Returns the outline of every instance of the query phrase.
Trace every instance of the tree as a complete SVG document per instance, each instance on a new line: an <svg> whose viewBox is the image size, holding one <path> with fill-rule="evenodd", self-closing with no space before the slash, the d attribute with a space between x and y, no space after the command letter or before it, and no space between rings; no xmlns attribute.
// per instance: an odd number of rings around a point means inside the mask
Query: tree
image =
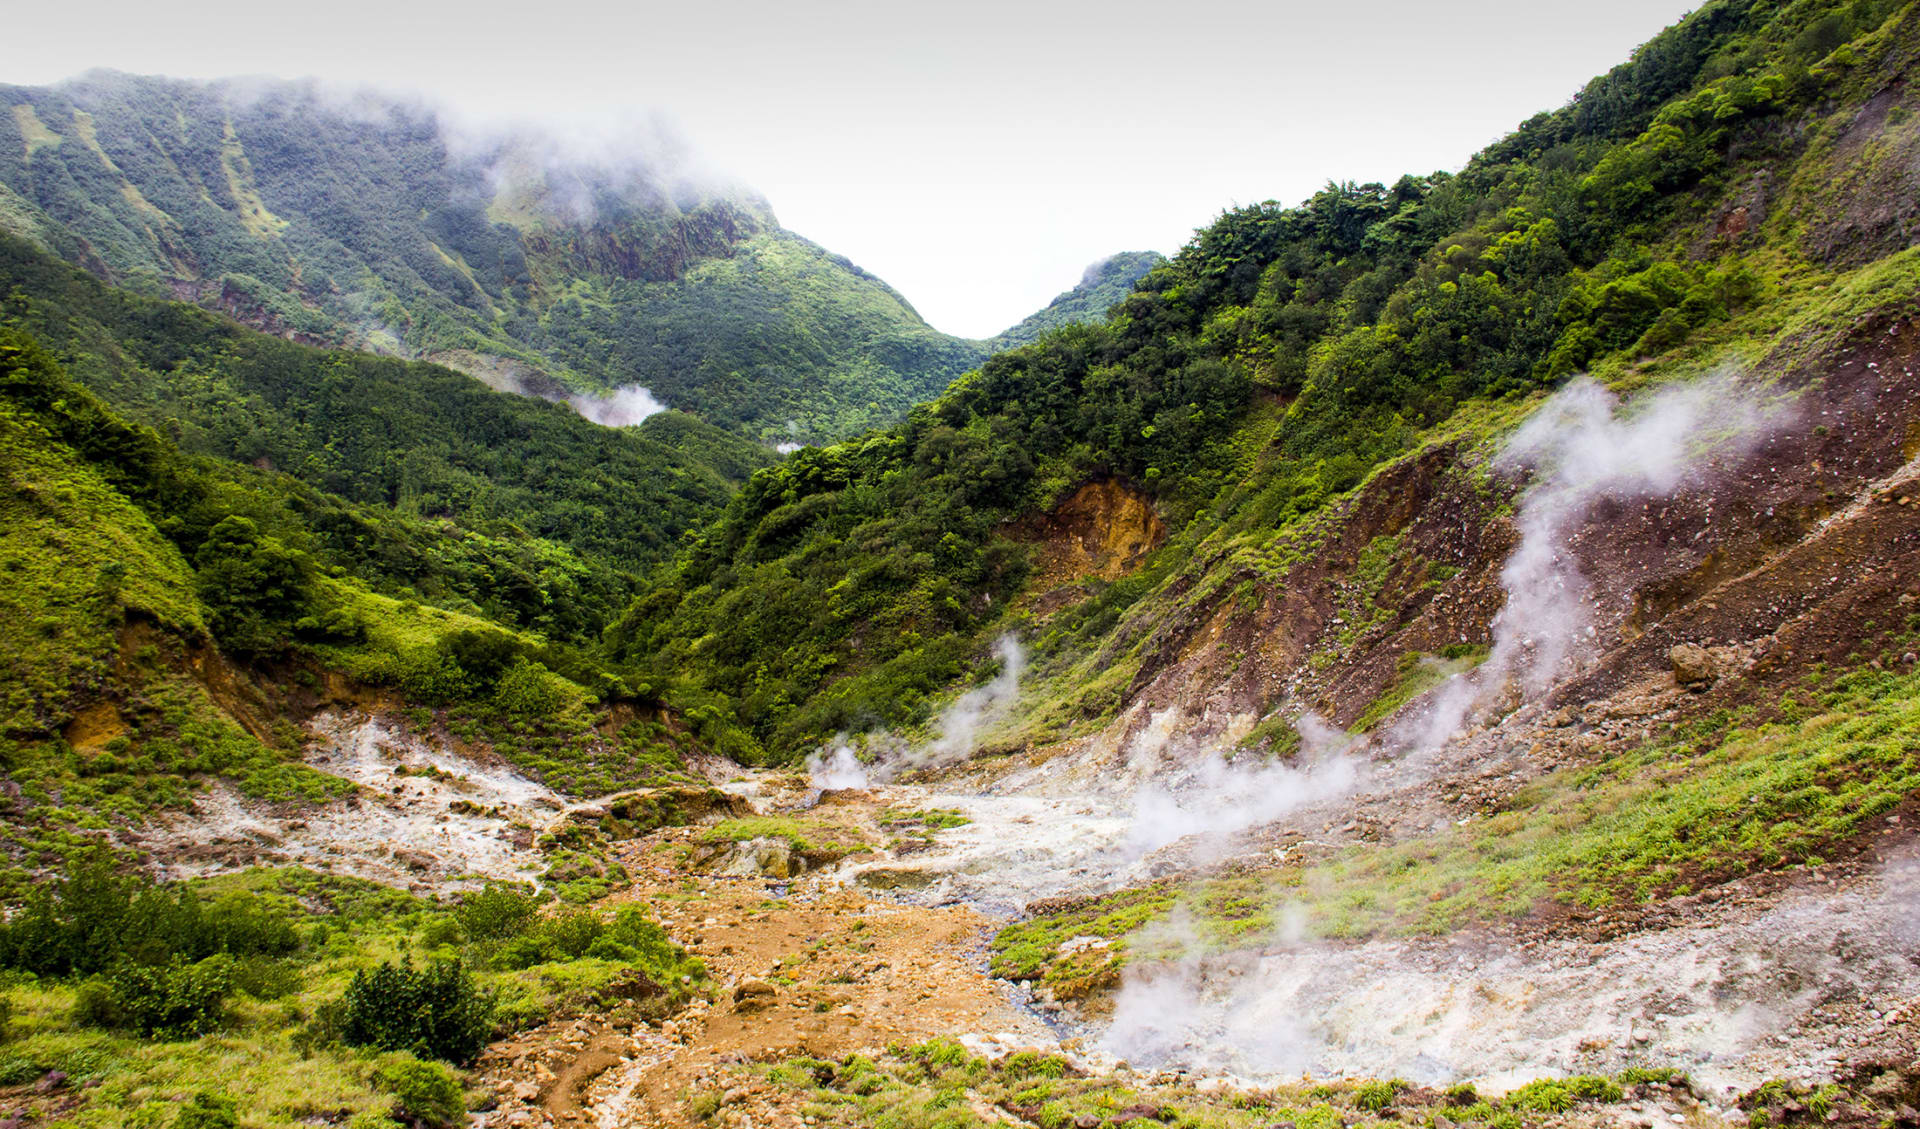
<svg viewBox="0 0 1920 1129"><path fill-rule="evenodd" d="M195 555L199 595L211 615L213 630L222 647L240 655L266 655L284 648L290 625L309 611L314 602L315 569L308 555L261 531L251 519L231 514L215 525Z"/></svg>

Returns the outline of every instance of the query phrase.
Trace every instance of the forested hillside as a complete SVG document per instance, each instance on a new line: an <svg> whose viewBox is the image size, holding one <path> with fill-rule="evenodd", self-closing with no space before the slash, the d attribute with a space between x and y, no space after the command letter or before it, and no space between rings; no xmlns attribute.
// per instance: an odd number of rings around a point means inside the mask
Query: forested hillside
<svg viewBox="0 0 1920 1129"><path fill-rule="evenodd" d="M675 412L654 417L638 428L606 428L586 421L565 406L491 391L466 376L435 365L309 347L275 339L184 304L136 297L44 256L20 240L0 234L0 279L7 322L59 356L68 372L125 418L154 429L214 478L232 482L223 500L284 537L287 522L301 527L291 540L318 550L322 562L382 589L465 603L519 625L571 639L591 639L639 575L675 552L681 534L707 521L747 474L773 458L765 448ZM153 518L197 545L189 507L173 507Z"/></svg>
<svg viewBox="0 0 1920 1129"><path fill-rule="evenodd" d="M1407 175L1391 185L1334 183L1297 208L1265 204L1228 211L1142 281L1105 325L1064 329L996 357L894 429L801 455L756 475L699 543L619 624L614 639L628 656L728 696L741 723L776 756L796 756L840 730L909 724L927 715L929 697L982 655L992 634L1013 627L1039 639L1041 669L1065 673L1055 735L1119 709L1153 622L1243 535L1282 539L1386 462L1427 442L1466 403L1513 403L1582 371L1660 357L1739 357L1763 348L1787 312L1853 267L1907 249L1915 232L1915 120L1903 86L1920 39L1915 13L1891 0L1783 5L1717 0L1659 36L1560 109L1535 116L1452 174ZM1082 484L1111 477L1145 497L1173 536L1139 571L1054 594L1043 616L1021 598L1032 555L1016 519L1050 510Z"/></svg>
<svg viewBox="0 0 1920 1129"><path fill-rule="evenodd" d="M681 168L662 139L638 139L624 156L578 158L555 140L527 131L480 136L451 131L431 111L365 93L346 95L309 85L258 82L202 84L99 72L52 89L0 88L0 226L127 289L199 302L282 337L444 362L505 386L593 391L640 383L665 403L731 430L770 441L829 439L890 421L980 360L980 346L935 332L885 283L781 228L763 199L737 187L705 183Z"/></svg>

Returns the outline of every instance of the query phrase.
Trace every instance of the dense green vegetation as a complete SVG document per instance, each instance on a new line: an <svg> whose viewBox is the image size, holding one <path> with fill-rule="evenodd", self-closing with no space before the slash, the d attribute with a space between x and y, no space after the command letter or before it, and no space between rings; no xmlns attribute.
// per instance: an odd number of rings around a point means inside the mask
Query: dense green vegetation
<svg viewBox="0 0 1920 1129"><path fill-rule="evenodd" d="M10 580L0 596L0 763L15 791L13 812L0 828L0 885L14 892L109 828L126 828L191 805L197 792L219 778L249 799L309 804L341 798L354 786L302 764L301 696L319 684L319 672L342 672L357 686L393 687L418 707L412 725L439 724L562 789L587 796L680 777L680 751L692 738L643 707L652 690L609 671L590 647L595 629L632 580L625 570L478 514L493 532L477 534L447 518L404 514L387 504L355 504L283 474L185 452L159 430L124 420L16 326L32 323L80 338L90 306L57 307L16 288L0 338L0 565ZM298 374L309 361L350 382L358 365L391 363L276 343L186 307L113 296L58 264L47 268L106 310L154 330L131 340L153 351L194 339L171 318L229 348L207 366L212 374ZM644 437L594 427L560 408L483 391L462 376L440 373L480 420L534 413L529 431L579 443L586 456L636 464L650 450ZM550 882L571 897L604 894L609 870L589 851L557 851ZM98 375L166 387L159 375L128 360L116 336L95 335L102 351L75 355ZM439 449L497 472L504 497L527 498L510 453L467 438ZM292 427L285 450L325 456L331 443ZM169 432L221 418L211 410L156 417ZM630 710L616 725L604 704L626 698ZM279 408L297 410L302 389L291 385ZM238 360L258 344L264 357Z"/></svg>
<svg viewBox="0 0 1920 1129"><path fill-rule="evenodd" d="M96 1089L68 1123L84 1126L197 1124L170 1120L177 1091L201 1095L188 1107L216 1111L244 1095L245 1125L290 1126L342 1111L363 1129L391 1129L393 1122L464 1125L467 1097L442 1061L465 1063L489 1039L545 1022L558 1010L593 1006L637 1021L659 1016L705 988L705 972L640 909L626 906L615 914L547 907L520 890L497 886L442 904L369 883L296 870L254 871L193 884L163 884L115 874L101 859L82 861L34 894L0 932L0 967L12 1009L0 1039L0 1079L11 1085L57 1069Z"/></svg>
<svg viewBox="0 0 1920 1129"><path fill-rule="evenodd" d="M237 476L251 493L277 495L319 541L323 556L373 584L462 597L491 614L570 638L593 632L636 573L667 555L684 531L714 513L743 475L769 460L765 450L684 417L657 417L639 428L600 428L561 406L493 392L451 370L285 343L177 303L137 298L47 258L19 240L0 235L0 288L7 290L5 316L59 356L68 372L126 417L160 431L186 453L278 471L280 475ZM451 519L468 535L452 536L442 528Z"/></svg>
<svg viewBox="0 0 1920 1129"><path fill-rule="evenodd" d="M99 72L52 89L0 87L0 228L144 294L187 296L278 334L414 357L436 357L488 378L541 390L644 384L669 405L766 442L830 439L889 422L979 361L981 346L935 332L886 284L780 228L763 200L733 188L694 188L682 168L570 160L542 138L509 134L457 145L428 111L364 94L349 108L302 84L204 84Z"/></svg>
<svg viewBox="0 0 1920 1129"><path fill-rule="evenodd" d="M1167 261L1157 251L1119 253L1090 266L1076 286L1058 295L1046 306L1016 325L988 340L986 344L995 352L1030 344L1047 332L1071 325L1098 323L1105 319L1110 308L1129 295L1144 276Z"/></svg>
<svg viewBox="0 0 1920 1129"><path fill-rule="evenodd" d="M1531 119L1462 169L1383 184L1332 184L1297 208L1266 204L1230 210L1139 283L1104 325L1065 328L995 357L894 429L801 454L756 474L723 515L615 626L613 645L690 695L713 693L732 704L743 746L790 758L836 731L911 724L927 716L932 695L981 662L992 634L1011 628L1037 634L1037 671L1061 678L1051 732L1111 714L1153 623L1135 607L1157 592L1193 593L1198 573L1250 538L1283 558L1328 502L1389 459L1414 448L1472 404L1482 425L1500 427L1527 396L1580 370L1681 349L1723 350L1779 331L1785 309L1835 280L1838 266L1802 220L1776 212L1753 233L1716 233L1712 220L1758 169L1796 186L1830 182L1831 131L1907 65L1920 16L1892 0L1787 4L1716 0L1650 42L1563 108ZM1007 536L1008 522L1052 505L1078 483L1111 475L1143 490L1177 535L1145 569L1037 625L1013 609L1025 575L1026 548ZM1856 262L1875 238L1882 254L1905 245L1897 222L1845 248ZM1860 159L1897 161L1893 144Z"/></svg>

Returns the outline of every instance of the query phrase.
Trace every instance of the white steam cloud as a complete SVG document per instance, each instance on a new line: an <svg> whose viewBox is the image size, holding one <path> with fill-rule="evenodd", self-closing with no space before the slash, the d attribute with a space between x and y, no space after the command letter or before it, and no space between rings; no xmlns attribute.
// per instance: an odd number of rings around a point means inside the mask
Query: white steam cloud
<svg viewBox="0 0 1920 1129"><path fill-rule="evenodd" d="M1262 951L1209 955L1191 927L1177 920L1132 942L1138 965L1130 969L1100 1049L1141 1066L1175 1065L1248 1077L1400 1075L1427 1084L1465 1078L1501 1083L1555 1074L1605 1072L1652 1063L1685 1068L1703 1088L1747 1087L1784 1072L1802 1082L1826 1081L1832 1032L1801 1022L1810 1011L1844 1001L1906 999L1920 988L1920 966L1910 957L1920 928L1920 863L1905 856L1839 890L1804 889L1765 909L1743 904L1717 907L1672 929L1649 930L1599 947L1575 938L1515 947L1503 941L1378 938L1357 944L1313 939L1298 909L1285 910Z"/></svg>
<svg viewBox="0 0 1920 1129"><path fill-rule="evenodd" d="M977 746L980 732L1006 714L1017 699L1027 653L1017 637L1010 633L998 639L992 651L1001 668L991 681L960 696L941 715L936 726L938 737L916 748L880 735L871 735L864 744L875 756L872 765L863 765L847 736L843 735L830 747L817 750L805 760L812 785L823 790L862 788L889 782L906 772L941 769L966 759Z"/></svg>
<svg viewBox="0 0 1920 1129"><path fill-rule="evenodd" d="M1309 711L1294 722L1302 746L1293 763L1229 761L1218 746L1182 750L1175 771L1151 779L1136 792L1128 845L1135 854L1145 854L1189 836L1223 837L1272 822L1308 804L1334 799L1354 791L1364 775L1364 762L1348 753L1355 739ZM1169 720L1178 710L1157 713L1129 751L1129 763L1136 773L1151 774L1157 763L1165 761L1170 741Z"/></svg>
<svg viewBox="0 0 1920 1129"><path fill-rule="evenodd" d="M1291 909L1261 952L1209 956L1191 928L1180 920L1140 937L1101 1049L1131 1061L1260 1074L1400 1073L1426 1081L1526 1067L1569 1069L1595 1036L1629 1054L1643 1042L1685 1029L1689 1043L1734 1050L1785 1024L1792 1008L1756 1021L1763 984L1781 965L1817 959L1818 944L1758 963L1745 945L1703 930L1688 943L1712 949L1700 960L1698 996L1670 1015L1656 1011L1655 1002L1674 995L1675 946L1656 936L1609 952L1604 973L1588 974L1589 958L1538 960L1515 953L1428 948L1381 940L1356 949L1312 941L1304 911ZM1651 498L1703 483L1713 462L1741 454L1786 418L1729 377L1716 376L1649 395L1623 410L1615 396L1593 380L1577 379L1550 399L1511 439L1495 461L1499 470L1536 476L1518 508L1520 543L1501 570L1506 602L1493 624L1493 652L1477 671L1451 679L1421 712L1386 735L1388 747L1423 755L1447 742L1476 710L1543 693L1595 646L1591 588L1576 559L1570 539L1599 501ZM1309 714L1300 719L1301 762L1241 769L1208 751L1175 786L1147 785L1138 794L1132 844L1147 851L1186 835L1238 831L1357 789L1370 775L1345 734ZM1722 1008L1708 989L1731 978L1756 997ZM1555 989L1513 992L1512 983ZM1517 1043L1511 1032L1525 1028L1533 1037ZM1147 733L1168 729L1157 714Z"/></svg>
<svg viewBox="0 0 1920 1129"><path fill-rule="evenodd" d="M1515 434L1495 461L1496 468L1509 473L1532 471L1538 480L1521 501L1517 523L1522 540L1502 569L1501 580L1508 599L1493 624L1493 648L1486 662L1472 673L1454 676L1422 713L1396 726L1389 740L1400 747L1429 752L1445 743L1477 709L1504 699L1517 690L1523 698L1537 696L1567 671L1573 660L1593 647L1590 587L1568 545L1568 536L1597 502L1662 496L1699 480L1711 462L1742 452L1782 421L1782 413L1763 409L1755 395L1724 374L1656 392L1623 411L1611 391L1583 376L1559 391Z"/></svg>
<svg viewBox="0 0 1920 1129"><path fill-rule="evenodd" d="M646 388L636 384L622 386L603 396L576 394L567 397L565 401L583 417L594 423L609 427L636 426L651 416L667 410Z"/></svg>

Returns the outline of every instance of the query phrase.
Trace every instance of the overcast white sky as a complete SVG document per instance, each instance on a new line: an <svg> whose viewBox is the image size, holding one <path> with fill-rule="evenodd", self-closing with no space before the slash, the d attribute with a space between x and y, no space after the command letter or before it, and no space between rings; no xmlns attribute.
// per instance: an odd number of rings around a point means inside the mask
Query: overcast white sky
<svg viewBox="0 0 1920 1129"><path fill-rule="evenodd" d="M763 191L784 224L892 282L940 330L973 337L995 334L1073 284L1084 266L1116 250L1173 250L1226 205L1272 199L1295 204L1329 179L1388 180L1402 173L1451 169L1536 110L1553 108L1693 5L1682 0L1383 0L1373 3L1218 0L968 0L939 4L878 0L680 0L676 3L324 0L64 0L0 0L9 46L0 81L41 85L96 67L201 78L254 74L361 82L428 95L470 114L604 128L609 119L665 112L713 164Z"/></svg>

